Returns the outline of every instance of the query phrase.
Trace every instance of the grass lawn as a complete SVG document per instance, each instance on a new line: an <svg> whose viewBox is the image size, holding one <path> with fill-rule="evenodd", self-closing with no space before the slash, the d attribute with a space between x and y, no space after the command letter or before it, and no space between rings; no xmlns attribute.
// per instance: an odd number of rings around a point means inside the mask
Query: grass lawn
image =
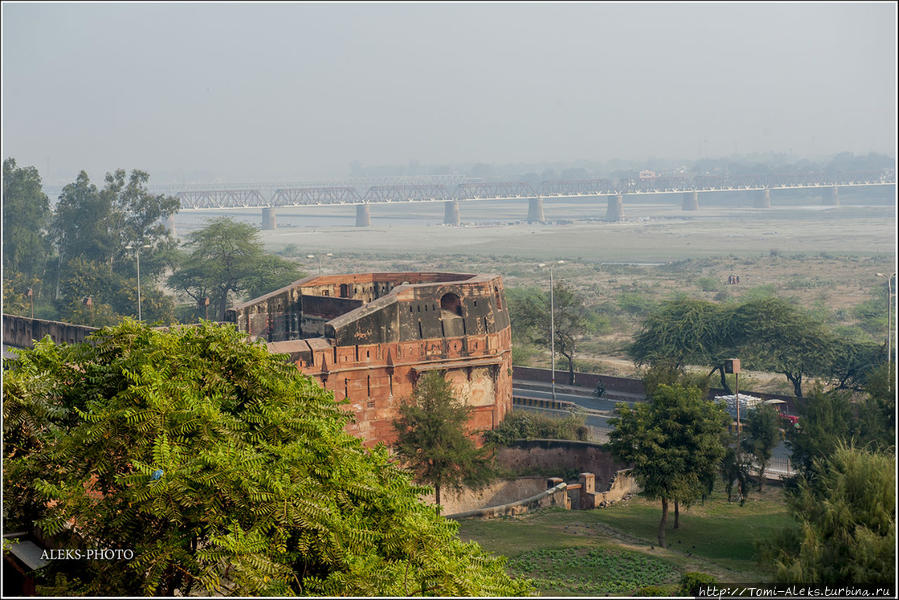
<svg viewBox="0 0 899 600"><path fill-rule="evenodd" d="M633 595L643 586L659 586L671 593L675 592L680 578L686 571L701 571L712 575L720 581L766 581L770 575L755 561L755 543L792 524L779 488L771 486L761 494L754 493L743 507L728 501L720 489L703 504L681 509L680 529L673 530L673 509L669 513L666 550L657 546L656 531L661 514L660 503L636 498L606 508L587 511L566 511L559 509L546 509L522 516L485 520L468 520L460 522L460 535L463 539L476 541L489 551L510 558L507 567L511 574L532 578L541 595Z"/></svg>

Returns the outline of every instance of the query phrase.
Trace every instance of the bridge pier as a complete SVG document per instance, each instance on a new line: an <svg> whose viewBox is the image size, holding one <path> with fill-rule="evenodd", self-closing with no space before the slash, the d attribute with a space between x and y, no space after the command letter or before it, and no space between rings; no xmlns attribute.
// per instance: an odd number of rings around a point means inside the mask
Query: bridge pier
<svg viewBox="0 0 899 600"><path fill-rule="evenodd" d="M621 219L623 211L623 197L622 193L617 195L609 195L607 198L607 208L606 221L618 221Z"/></svg>
<svg viewBox="0 0 899 600"><path fill-rule="evenodd" d="M771 208L770 189L765 189L758 192L754 202L754 208Z"/></svg>
<svg viewBox="0 0 899 600"><path fill-rule="evenodd" d="M833 186L831 189L831 193L829 199L825 193L823 200L823 205L832 206L840 206L838 186Z"/></svg>
<svg viewBox="0 0 899 600"><path fill-rule="evenodd" d="M371 218L369 205L366 204L356 205L356 220L355 227L367 227L371 225Z"/></svg>
<svg viewBox="0 0 899 600"><path fill-rule="evenodd" d="M459 226L461 222L460 219L460 206L458 200L445 201L445 209L444 224L446 225Z"/></svg>
<svg viewBox="0 0 899 600"><path fill-rule="evenodd" d="M267 207L262 209L262 226L263 230L276 230L276 217L275 208L271 207Z"/></svg>
<svg viewBox="0 0 899 600"><path fill-rule="evenodd" d="M527 216L528 223L532 223L537 222L542 223L546 223L544 212L543 201L543 197L538 197L529 199L529 203L528 218Z"/></svg>
<svg viewBox="0 0 899 600"><path fill-rule="evenodd" d="M682 210L687 211L695 211L699 210L698 191L694 191L690 192L685 192L683 195Z"/></svg>

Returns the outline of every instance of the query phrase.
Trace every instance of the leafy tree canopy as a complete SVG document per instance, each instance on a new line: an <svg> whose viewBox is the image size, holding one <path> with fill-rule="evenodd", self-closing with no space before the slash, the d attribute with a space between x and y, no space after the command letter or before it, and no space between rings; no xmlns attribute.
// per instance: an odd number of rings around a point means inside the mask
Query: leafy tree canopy
<svg viewBox="0 0 899 600"><path fill-rule="evenodd" d="M569 373L569 384L574 384L574 359L576 351L576 344L581 335L592 328L594 324L589 317L583 297L562 283L554 283L552 302L549 293L535 290L514 293L510 299L510 313L513 324L513 332L525 332L525 336L540 346L549 346L551 335L551 307L554 307L555 350L566 359Z"/></svg>
<svg viewBox="0 0 899 600"><path fill-rule="evenodd" d="M134 277L136 272L135 252L139 251L141 256L141 278L153 281L170 262L174 241L162 221L177 211L180 205L177 198L151 194L147 189L149 174L135 169L129 176L123 169L106 174L104 188L98 189L83 170L74 182L64 187L58 202L51 230L52 237L63 261L81 257L88 261L107 265L109 271L124 277Z"/></svg>
<svg viewBox="0 0 899 600"><path fill-rule="evenodd" d="M676 369L688 365L709 365L720 374L722 387L730 393L724 370L724 358L739 356L747 368L783 373L792 384L797 397L803 397L803 383L810 375L834 379L838 387L857 387L884 357L873 345L838 338L825 324L785 300L774 297L759 297L737 304L718 304L701 300L679 298L665 302L644 321L642 328L629 352L638 364L671 363Z"/></svg>
<svg viewBox="0 0 899 600"><path fill-rule="evenodd" d="M184 292L200 304L207 296L214 309L216 319L223 320L231 298L237 294L248 293L252 296L269 292L299 279L302 275L294 262L264 252L258 229L248 224L236 222L226 218L220 218L212 221L204 228L190 234L186 249L169 281L171 286Z"/></svg>
<svg viewBox="0 0 899 600"><path fill-rule="evenodd" d="M54 561L46 574L53 593L98 595L209 594L236 595L433 595L468 596L524 594L530 586L505 575L501 560L491 558L475 544L460 542L454 525L417 500L424 491L390 460L383 445L370 451L343 430L348 417L332 397L292 365L229 328L208 324L159 332L129 321L96 333L90 343L58 346L46 339L14 360L4 377L4 491L10 526L37 526L62 548L131 548L136 556L131 561Z"/></svg>
<svg viewBox="0 0 899 600"><path fill-rule="evenodd" d="M763 551L764 561L774 566L775 578L779 582L829 584L894 584L895 578L895 459L892 454L874 453L840 443L829 457L815 458L815 470L819 475L813 480L802 480L797 493L788 496L790 510L799 525L766 546Z"/></svg>
<svg viewBox="0 0 899 600"><path fill-rule="evenodd" d="M613 428L609 436L609 442L612 453L619 460L633 465L633 473L643 489L642 495L662 500L662 515L658 532L659 545L665 546L665 528L669 500L688 502L701 496L707 488L707 482L715 477L725 450L722 440L722 434L729 420L723 408L705 399L699 388L663 384L658 386L649 403L639 403L632 408L622 403L616 407L616 416L608 421Z"/></svg>
<svg viewBox="0 0 899 600"><path fill-rule="evenodd" d="M842 444L851 443L858 447L874 451L892 452L895 447L895 376L884 366L872 372L865 397L853 400L849 392L842 390L833 390L826 393L816 389L810 398L798 407L799 419L797 427L788 430L787 443L792 452L791 462L806 478L813 479L818 476L816 469L821 459L826 459Z"/></svg>
<svg viewBox="0 0 899 600"><path fill-rule="evenodd" d="M50 215L49 200L42 190L40 176L36 167L17 167L16 162L13 158L7 158L3 163L2 203L3 207L3 268L5 273L16 272L28 277L40 275L48 250L44 234Z"/></svg>

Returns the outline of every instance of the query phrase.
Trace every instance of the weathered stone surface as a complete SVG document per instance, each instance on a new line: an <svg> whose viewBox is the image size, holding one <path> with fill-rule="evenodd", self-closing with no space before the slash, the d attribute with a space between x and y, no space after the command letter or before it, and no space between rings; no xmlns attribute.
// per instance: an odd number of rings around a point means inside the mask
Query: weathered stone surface
<svg viewBox="0 0 899 600"><path fill-rule="evenodd" d="M80 343L88 336L97 330L97 328L69 323L5 314L3 314L3 342L4 346L23 348L31 348L34 342L42 339L46 336L50 336L55 343Z"/></svg>
<svg viewBox="0 0 899 600"><path fill-rule="evenodd" d="M339 400L347 399L356 419L347 428L370 444L395 440L392 424L400 402L410 397L415 383L424 371L441 370L463 400L473 408L469 430L493 429L511 408L512 396L510 323L501 277L490 275L409 272L405 273L367 273L310 277L238 306L228 312L228 318L253 339L266 339L272 351L289 354L300 370L318 379Z"/></svg>

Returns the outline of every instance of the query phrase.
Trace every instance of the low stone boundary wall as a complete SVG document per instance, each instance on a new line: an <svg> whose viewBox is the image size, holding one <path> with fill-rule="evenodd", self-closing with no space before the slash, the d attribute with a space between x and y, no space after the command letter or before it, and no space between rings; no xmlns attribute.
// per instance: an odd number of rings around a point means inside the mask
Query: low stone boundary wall
<svg viewBox="0 0 899 600"><path fill-rule="evenodd" d="M40 340L49 335L56 344L67 343L71 344L83 342L85 338L97 330L97 328L69 323L39 319L7 314L3 314L3 345L21 348L32 348L34 340Z"/></svg>
<svg viewBox="0 0 899 600"><path fill-rule="evenodd" d="M539 508L550 506L560 506L566 509L571 509L571 501L566 490L567 486L566 482L561 482L546 490L529 498L497 506L476 509L458 513L445 515L448 518L454 519L473 518L488 518L521 514Z"/></svg>
<svg viewBox="0 0 899 600"><path fill-rule="evenodd" d="M603 444L592 442L564 440L517 440L513 445L497 449L496 458L499 465L521 475L536 472L549 474L571 472L587 472L595 474L597 487L604 489L611 485L615 473L630 466L615 460Z"/></svg>
<svg viewBox="0 0 899 600"><path fill-rule="evenodd" d="M574 385L585 387L595 388L601 381L607 391L615 391L627 393L645 395L645 387L642 380L637 379L576 372ZM517 366L513 365L513 378L518 379L550 383L552 379L552 371L547 369ZM557 385L568 385L569 375L567 371L555 370L555 380Z"/></svg>
<svg viewBox="0 0 899 600"><path fill-rule="evenodd" d="M495 506L518 501L539 494L547 489L547 477L539 476L526 476L495 481L479 489L472 489L466 488L458 492L451 490L442 489L441 498L442 512L446 514L458 513L490 506ZM421 497L424 501L433 504L436 496L432 493Z"/></svg>

